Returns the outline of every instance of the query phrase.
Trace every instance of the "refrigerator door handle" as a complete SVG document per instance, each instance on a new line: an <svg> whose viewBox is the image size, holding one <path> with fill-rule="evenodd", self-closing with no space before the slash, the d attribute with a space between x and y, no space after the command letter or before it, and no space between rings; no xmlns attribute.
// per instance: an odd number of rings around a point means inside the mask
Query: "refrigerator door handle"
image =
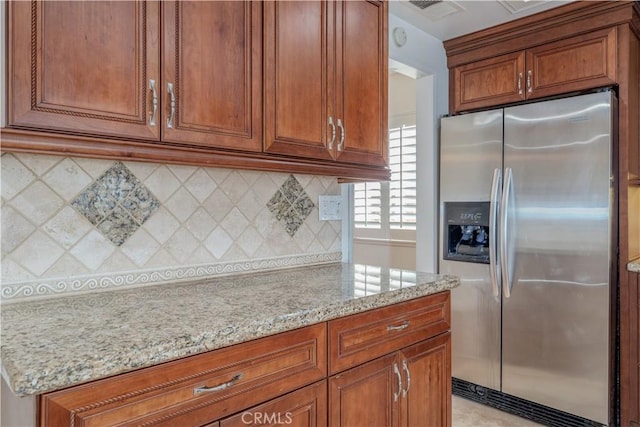
<svg viewBox="0 0 640 427"><path fill-rule="evenodd" d="M507 256L508 244L508 214L509 200L511 191L512 179L512 168L505 168L504 189L503 189L500 213L500 228L499 232L500 236L500 258L502 274L502 284L504 297L509 299L511 290L511 284L509 278L509 261Z"/></svg>
<svg viewBox="0 0 640 427"><path fill-rule="evenodd" d="M489 258L490 264L490 276L494 297L499 298L500 294L500 270L498 254L498 227L499 193L501 186L501 168L495 168L493 175L490 198L490 216L489 220L490 230L490 234L489 238L490 244Z"/></svg>

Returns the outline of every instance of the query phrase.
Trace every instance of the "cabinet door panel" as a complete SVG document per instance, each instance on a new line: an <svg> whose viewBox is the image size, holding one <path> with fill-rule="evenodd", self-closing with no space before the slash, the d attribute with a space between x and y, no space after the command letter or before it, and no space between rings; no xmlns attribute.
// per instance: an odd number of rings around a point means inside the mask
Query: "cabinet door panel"
<svg viewBox="0 0 640 427"><path fill-rule="evenodd" d="M334 6L332 2L318 1L279 1L265 3L265 137L264 147L267 152L322 159L333 159L332 153L329 149L327 137L331 138L328 120L328 88L332 64L329 57L330 45L329 40L333 38L332 26L328 26Z"/></svg>
<svg viewBox="0 0 640 427"><path fill-rule="evenodd" d="M9 121L9 125L50 129L68 132L158 140L160 135L159 126L149 124L153 104L148 82L153 79L159 85L159 7L157 2L129 2L113 1L77 2L72 1L38 2L10 2Z"/></svg>
<svg viewBox="0 0 640 427"><path fill-rule="evenodd" d="M164 39L163 57L164 75L162 89L163 97L163 141L234 149L260 151L261 144L261 4L257 2L218 1L214 2L180 1L163 3ZM172 113L168 84L173 84L174 109Z"/></svg>
<svg viewBox="0 0 640 427"><path fill-rule="evenodd" d="M391 355L386 356L352 369L348 370L329 379L329 425L349 427L354 426L397 426L399 421L398 403L393 394L401 394L398 377L394 371L393 366L397 359L395 352Z"/></svg>
<svg viewBox="0 0 640 427"><path fill-rule="evenodd" d="M527 98L535 98L612 84L617 80L615 71L617 47L616 42L616 28L611 28L528 49L526 58L527 72L531 71L531 88L527 94Z"/></svg>
<svg viewBox="0 0 640 427"><path fill-rule="evenodd" d="M524 52L518 52L505 55L456 67L454 71L454 108L456 112L466 110L479 108L520 101L525 99L524 90L525 83L524 78Z"/></svg>
<svg viewBox="0 0 640 427"><path fill-rule="evenodd" d="M221 427L270 426L285 425L295 427L323 427L327 425L327 382L325 380L268 402L264 404L244 411L228 419L222 420Z"/></svg>
<svg viewBox="0 0 640 427"><path fill-rule="evenodd" d="M417 344L403 350L403 369L408 378L405 390L407 389L402 425L444 427L451 426L451 357L450 332ZM406 371L404 367L406 361Z"/></svg>
<svg viewBox="0 0 640 427"><path fill-rule="evenodd" d="M340 36L336 45L336 65L338 72L336 92L338 97L336 114L341 120L343 128L338 130L337 150L339 161L377 165L385 165L387 161L388 132L387 117L387 23L386 2L368 1L344 1L337 10L336 23L336 31Z"/></svg>

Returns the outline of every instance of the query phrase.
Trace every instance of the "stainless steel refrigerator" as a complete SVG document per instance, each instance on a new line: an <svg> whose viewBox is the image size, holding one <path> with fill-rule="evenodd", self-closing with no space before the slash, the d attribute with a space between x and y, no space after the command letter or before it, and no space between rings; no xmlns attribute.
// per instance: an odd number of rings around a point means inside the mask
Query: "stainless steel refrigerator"
<svg viewBox="0 0 640 427"><path fill-rule="evenodd" d="M442 118L441 124L440 185L440 273L460 276L462 285L452 291L452 376L476 387L480 395L492 390L604 424L610 423L611 357L610 286L612 267L614 188L612 177L612 136L615 96L609 91Z"/></svg>

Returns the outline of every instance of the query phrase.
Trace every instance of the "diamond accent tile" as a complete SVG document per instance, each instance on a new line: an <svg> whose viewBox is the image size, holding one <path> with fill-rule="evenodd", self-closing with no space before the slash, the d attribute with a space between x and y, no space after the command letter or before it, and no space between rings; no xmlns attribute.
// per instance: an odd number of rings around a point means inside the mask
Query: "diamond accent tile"
<svg viewBox="0 0 640 427"><path fill-rule="evenodd" d="M122 245L159 207L160 203L147 187L121 162L117 162L107 170L92 184L72 201L71 205L94 225L106 237L117 246Z"/></svg>
<svg viewBox="0 0 640 427"><path fill-rule="evenodd" d="M108 239L117 246L121 246L139 227L133 218L125 209L120 206L116 206L104 220L98 224L97 229Z"/></svg>
<svg viewBox="0 0 640 427"><path fill-rule="evenodd" d="M277 220L281 222L288 234L293 237L308 216L315 207L315 205L296 178L291 174L287 179L267 203L267 207Z"/></svg>

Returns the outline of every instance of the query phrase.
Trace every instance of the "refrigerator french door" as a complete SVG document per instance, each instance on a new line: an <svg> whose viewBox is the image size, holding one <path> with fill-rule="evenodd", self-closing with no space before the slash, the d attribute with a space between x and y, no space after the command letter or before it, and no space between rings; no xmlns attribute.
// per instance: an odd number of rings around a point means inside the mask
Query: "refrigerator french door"
<svg viewBox="0 0 640 427"><path fill-rule="evenodd" d="M441 124L440 204L440 273L458 275L462 285L452 291L452 365L453 377L604 424L609 423L610 361L610 278L613 195L611 178L612 92L607 91L591 94L443 118ZM470 263L460 259L472 253L480 254L477 244L486 234L489 257L476 257ZM468 221L488 215L486 228L479 222ZM454 234L457 220L462 231Z"/></svg>

